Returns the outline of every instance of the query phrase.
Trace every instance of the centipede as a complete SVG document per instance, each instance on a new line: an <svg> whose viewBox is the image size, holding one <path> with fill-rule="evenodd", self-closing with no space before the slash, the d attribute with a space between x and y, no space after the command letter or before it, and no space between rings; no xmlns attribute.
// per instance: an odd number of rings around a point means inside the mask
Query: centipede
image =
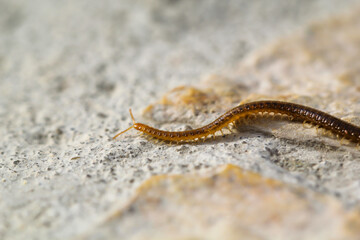
<svg viewBox="0 0 360 240"><path fill-rule="evenodd" d="M129 109L130 114L133 124L128 128L114 136L113 139L114 139L133 128L152 138L163 141L172 143L195 142L208 139L210 135L214 137L216 133L220 131L223 135L223 129L229 129L231 125L236 126L244 120L246 120L253 116L258 117L258 116L273 115L286 116L288 120L293 121L307 123L329 131L334 134L339 138L349 140L358 144L360 143L360 127L329 114L311 107L294 103L282 101L277 101L263 100L265 101L248 102L250 103L241 104L229 110L205 126L190 130L182 131L166 131L151 127L145 124L136 122L131 110Z"/></svg>

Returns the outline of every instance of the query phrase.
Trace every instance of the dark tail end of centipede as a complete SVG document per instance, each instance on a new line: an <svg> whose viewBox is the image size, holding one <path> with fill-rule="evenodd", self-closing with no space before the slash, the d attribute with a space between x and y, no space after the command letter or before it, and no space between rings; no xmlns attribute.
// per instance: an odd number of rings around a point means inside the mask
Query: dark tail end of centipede
<svg viewBox="0 0 360 240"><path fill-rule="evenodd" d="M133 122L133 125L128 128L125 130L115 135L112 139L116 139L117 137L133 128L134 128L134 126L136 123L134 117L132 113L131 109L130 107L129 112Z"/></svg>

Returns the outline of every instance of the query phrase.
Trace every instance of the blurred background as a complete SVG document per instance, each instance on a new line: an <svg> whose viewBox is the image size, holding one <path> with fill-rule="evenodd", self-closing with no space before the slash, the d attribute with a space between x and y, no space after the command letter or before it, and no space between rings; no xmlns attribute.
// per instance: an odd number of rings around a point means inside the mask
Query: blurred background
<svg viewBox="0 0 360 240"><path fill-rule="evenodd" d="M117 206L123 206L128 202L137 186L151 175L170 173L182 173L194 170L197 162L204 161L209 167L218 163L209 146L202 146L210 161L200 160L200 155L190 155L185 159L175 159L169 164L171 158L178 155L174 149L162 149L126 138L117 143L109 140L118 130L127 128L131 121L128 115L128 108L139 109L134 113L140 117L142 109L158 100L171 89L182 85L201 86L201 80L214 74L227 75L236 82L248 86L250 94L260 88L263 93L271 93L274 81L288 90L292 80L273 78L269 82L237 74L244 58L282 38L299 34L310 24L323 21L335 15L351 16L351 10L359 7L359 0L278 0L274 1L260 0L251 1L243 0L220 1L216 0L107 0L103 1L87 0L65 0L61 1L39 0L0 0L0 210L0 239L68 239L87 232ZM291 91L286 92L276 89L274 93L292 95L299 86L306 85L299 80ZM322 98L312 101L314 106L326 107L328 102ZM297 92L306 104L308 88L304 87ZM316 31L308 30L304 43L311 43ZM280 179L293 179L291 174L278 173ZM252 162L242 166L263 171ZM265 57L256 72L272 60ZM358 78L344 79L353 87ZM314 97L322 90L312 84ZM224 162L233 162L242 164L226 155ZM336 92L332 81L326 89ZM189 168L179 166L182 160L189 164ZM303 176L312 180L313 174L305 172ZM286 49L277 56L288 56ZM336 105L331 105L328 110L337 110ZM146 161L150 158L155 159L151 164ZM277 169L276 163L273 172Z"/></svg>

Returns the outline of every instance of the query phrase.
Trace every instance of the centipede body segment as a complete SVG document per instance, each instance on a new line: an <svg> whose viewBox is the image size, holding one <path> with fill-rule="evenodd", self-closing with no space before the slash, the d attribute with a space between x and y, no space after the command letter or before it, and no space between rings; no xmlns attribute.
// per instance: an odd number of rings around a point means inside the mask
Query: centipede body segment
<svg viewBox="0 0 360 240"><path fill-rule="evenodd" d="M166 131L157 129L141 123L136 123L130 109L130 114L133 121L133 125L127 129L117 134L113 139L133 128L144 133L149 136L164 141L179 143L182 142L194 142L207 139L207 137L213 135L224 128L228 128L230 124L235 124L253 115L262 116L265 114L278 114L288 116L291 121L306 122L327 130L342 138L348 139L356 143L360 143L360 127L354 125L329 114L313 108L298 104L280 101L257 101L240 105L226 112L210 123L202 127L196 129L184 131Z"/></svg>

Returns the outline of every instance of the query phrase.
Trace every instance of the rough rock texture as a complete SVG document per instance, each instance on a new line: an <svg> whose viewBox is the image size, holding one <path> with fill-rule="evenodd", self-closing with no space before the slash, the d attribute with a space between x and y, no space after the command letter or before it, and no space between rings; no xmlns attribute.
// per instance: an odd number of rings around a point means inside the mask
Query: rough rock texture
<svg viewBox="0 0 360 240"><path fill-rule="evenodd" d="M333 198L299 187L285 184L278 181L272 180L232 165L226 165L214 173L194 176L170 176L162 175L153 177L146 181L138 190L136 197L125 208L106 219L103 224L83 239L113 239L113 235L123 239L242 239L359 239L360 231L360 211L354 212L348 212Z"/></svg>
<svg viewBox="0 0 360 240"><path fill-rule="evenodd" d="M0 5L0 190L0 239L67 239L88 233L129 201L136 188L144 180L153 175L173 173L184 174L227 163L231 163L283 182L310 188L336 198L346 207L352 210L360 205L359 152L353 145L341 145L338 140L319 134L313 129L302 130L301 124L285 124L274 122L264 122L254 127L245 125L240 134L234 134L205 143L176 146L160 145L147 141L131 131L114 142L110 138L120 129L124 129L131 124L127 109L131 106L138 120L166 129L182 129L201 125L239 102L267 98L289 100L320 108L354 123L360 125L359 76L359 13L356 0L274 1L216 1L172 1L168 0L134 1L89 1L1 0ZM166 97L158 101L164 94L179 102L170 103ZM316 24L304 27L316 19ZM191 87L180 87L191 83ZM340 13L348 10L350 14Z"/></svg>

